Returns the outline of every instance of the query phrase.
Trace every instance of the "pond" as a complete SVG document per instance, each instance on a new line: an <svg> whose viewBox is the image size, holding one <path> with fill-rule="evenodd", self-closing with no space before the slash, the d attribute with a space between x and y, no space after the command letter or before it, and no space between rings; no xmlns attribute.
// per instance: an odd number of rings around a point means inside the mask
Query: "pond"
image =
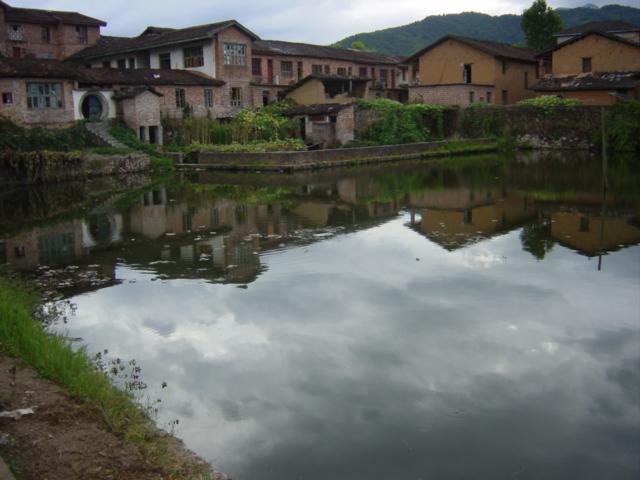
<svg viewBox="0 0 640 480"><path fill-rule="evenodd" d="M564 154L522 154L508 159L489 156L396 164L290 175L203 172L152 181L115 194L93 195L78 185L4 191L0 199L0 261L36 276L76 305L75 314L54 328L95 353L107 350L106 358L136 359L148 388L143 394L149 402L162 398L157 423L174 431L188 447L236 480L417 479L503 478L534 479L631 479L640 477L640 178L637 159L611 159L605 193L600 159L568 152ZM61 204L78 207L63 212Z"/></svg>

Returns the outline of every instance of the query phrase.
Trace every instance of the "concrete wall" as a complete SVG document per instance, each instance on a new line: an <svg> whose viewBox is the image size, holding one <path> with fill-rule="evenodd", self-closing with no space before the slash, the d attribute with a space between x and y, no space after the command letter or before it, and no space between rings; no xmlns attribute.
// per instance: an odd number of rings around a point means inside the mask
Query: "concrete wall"
<svg viewBox="0 0 640 480"><path fill-rule="evenodd" d="M400 145L357 148L337 149L295 152L251 153L223 153L203 152L194 155L199 165L209 168L231 169L276 170L286 170L326 168L353 164L355 162L372 162L391 161L400 158L416 158L427 155L450 155L450 152L438 152L443 148L444 142L429 142ZM494 141L477 140L477 152L496 150ZM473 153L467 150L465 154Z"/></svg>
<svg viewBox="0 0 640 480"><path fill-rule="evenodd" d="M582 58L591 56L592 72L611 72L636 71L640 70L640 48L632 46L597 35L590 35L553 52L553 75L582 73Z"/></svg>

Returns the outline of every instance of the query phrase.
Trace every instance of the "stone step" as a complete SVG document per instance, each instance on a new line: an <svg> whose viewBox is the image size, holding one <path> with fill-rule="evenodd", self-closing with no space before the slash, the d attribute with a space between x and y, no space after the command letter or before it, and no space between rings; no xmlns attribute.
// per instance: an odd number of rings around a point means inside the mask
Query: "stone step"
<svg viewBox="0 0 640 480"><path fill-rule="evenodd" d="M107 146L118 148L126 148L126 146L111 135L109 129L110 129L109 124L102 122L89 122L85 124L86 129L95 137Z"/></svg>

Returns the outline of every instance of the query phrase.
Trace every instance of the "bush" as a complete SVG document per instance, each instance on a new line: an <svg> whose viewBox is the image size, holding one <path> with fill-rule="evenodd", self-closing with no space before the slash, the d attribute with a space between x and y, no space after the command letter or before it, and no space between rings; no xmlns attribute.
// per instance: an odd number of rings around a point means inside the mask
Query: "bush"
<svg viewBox="0 0 640 480"><path fill-rule="evenodd" d="M209 152L232 153L248 152L249 153L259 153L283 151L303 151L308 149L301 139L286 139L284 140L277 140L266 142L234 143L226 145L218 145L194 143L189 147L189 151L194 152Z"/></svg>
<svg viewBox="0 0 640 480"><path fill-rule="evenodd" d="M388 99L376 99L374 100L360 100L358 104L360 108L367 110L373 110L379 113L379 120L373 124L365 134L363 140L375 142L384 145L412 143L428 141L434 139L440 139L444 137L444 111L446 107L440 105L418 104L411 104L407 105Z"/></svg>
<svg viewBox="0 0 640 480"><path fill-rule="evenodd" d="M60 151L66 152L84 149L92 145L90 138L85 128L83 122L78 122L69 128L59 129L48 129L40 127L27 128L17 125L8 119L0 117L0 150L5 150L26 152L39 150Z"/></svg>
<svg viewBox="0 0 640 480"><path fill-rule="evenodd" d="M517 103L518 106L532 107L535 108L542 109L546 115L552 115L558 108L578 106L581 102L574 99L565 99L561 97L553 95L547 95L523 100Z"/></svg>
<svg viewBox="0 0 640 480"><path fill-rule="evenodd" d="M606 119L606 128L609 146L614 150L619 151L640 151L640 101L627 101L616 104L610 109Z"/></svg>

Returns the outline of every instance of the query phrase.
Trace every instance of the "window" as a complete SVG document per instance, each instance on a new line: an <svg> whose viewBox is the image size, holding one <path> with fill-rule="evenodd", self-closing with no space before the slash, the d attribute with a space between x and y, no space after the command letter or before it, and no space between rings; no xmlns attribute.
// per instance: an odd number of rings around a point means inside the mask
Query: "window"
<svg viewBox="0 0 640 480"><path fill-rule="evenodd" d="M505 105L508 103L508 91L506 90L502 90L502 104Z"/></svg>
<svg viewBox="0 0 640 480"><path fill-rule="evenodd" d="M293 66L292 62L288 61L282 61L281 64L281 73L283 77L292 77L293 75Z"/></svg>
<svg viewBox="0 0 640 480"><path fill-rule="evenodd" d="M212 108L214 104L213 95L213 90L211 89L204 89L204 103L205 107L210 108Z"/></svg>
<svg viewBox="0 0 640 480"><path fill-rule="evenodd" d="M183 52L184 60L184 68L195 68L204 66L204 61L203 46L197 46L193 47L184 48Z"/></svg>
<svg viewBox="0 0 640 480"><path fill-rule="evenodd" d="M487 103L492 103L492 92L488 91L487 93L486 91L486 99Z"/></svg>
<svg viewBox="0 0 640 480"><path fill-rule="evenodd" d="M126 68L126 59L118 59L117 62L117 68L121 70L127 69Z"/></svg>
<svg viewBox="0 0 640 480"><path fill-rule="evenodd" d="M159 54L159 65L160 69L170 70L171 68L171 54L168 52L164 53Z"/></svg>
<svg viewBox="0 0 640 480"><path fill-rule="evenodd" d="M592 71L592 58L590 57L584 57L586 58L582 58L582 71L583 73L587 73Z"/></svg>
<svg viewBox="0 0 640 480"><path fill-rule="evenodd" d="M346 76L346 68L342 67L338 67L337 70L337 75L340 76Z"/></svg>
<svg viewBox="0 0 640 480"><path fill-rule="evenodd" d="M262 102L263 106L267 106L270 102L270 96L269 91L263 91L262 94Z"/></svg>
<svg viewBox="0 0 640 480"><path fill-rule="evenodd" d="M23 26L19 24L13 24L8 27L8 39L14 41L23 41L24 37Z"/></svg>
<svg viewBox="0 0 640 480"><path fill-rule="evenodd" d="M252 61L252 75L257 76L261 76L262 74L262 59L260 58L253 58Z"/></svg>
<svg viewBox="0 0 640 480"><path fill-rule="evenodd" d="M48 26L42 26L41 29L41 41L44 43L50 43L51 38L50 35L50 27Z"/></svg>
<svg viewBox="0 0 640 480"><path fill-rule="evenodd" d="M352 67L348 67L348 70L347 75L350 77L352 77L353 73L353 71Z"/></svg>
<svg viewBox="0 0 640 480"><path fill-rule="evenodd" d="M103 68L111 68L111 62L109 61L103 61L102 64Z"/></svg>
<svg viewBox="0 0 640 480"><path fill-rule="evenodd" d="M401 68L401 73L402 77L401 77L403 82L406 82L407 72L407 70L403 68L402 70Z"/></svg>
<svg viewBox="0 0 640 480"><path fill-rule="evenodd" d="M386 69L381 69L380 72L380 82L382 87L385 88L387 87L388 81L388 70Z"/></svg>
<svg viewBox="0 0 640 480"><path fill-rule="evenodd" d="M506 60L502 60L502 73L503 75L507 73L507 62Z"/></svg>
<svg viewBox="0 0 640 480"><path fill-rule="evenodd" d="M175 89L176 105L177 108L185 108L186 106L186 97L185 90L183 89Z"/></svg>
<svg viewBox="0 0 640 480"><path fill-rule="evenodd" d="M525 89L528 88L529 83L528 78L528 72L524 72L524 87Z"/></svg>
<svg viewBox="0 0 640 480"><path fill-rule="evenodd" d="M131 69L135 69L135 57L134 59L133 57L128 59L128 68Z"/></svg>
<svg viewBox="0 0 640 480"><path fill-rule="evenodd" d="M312 65L312 73L315 75L321 75L323 72L323 66L321 65Z"/></svg>
<svg viewBox="0 0 640 480"><path fill-rule="evenodd" d="M472 83L472 64L463 64L463 68L462 75L463 83L469 84Z"/></svg>
<svg viewBox="0 0 640 480"><path fill-rule="evenodd" d="M358 72L359 77L364 78L368 77L367 76L367 68L365 67L359 67L359 74Z"/></svg>
<svg viewBox="0 0 640 480"><path fill-rule="evenodd" d="M580 218L580 222L579 231L582 232L588 232L590 231L589 218L587 217L583 216Z"/></svg>
<svg viewBox="0 0 640 480"><path fill-rule="evenodd" d="M224 65L237 65L241 66L246 65L246 44L226 43L224 45Z"/></svg>
<svg viewBox="0 0 640 480"><path fill-rule="evenodd" d="M33 83L29 82L27 85L27 106L31 109L56 109L63 108L63 87L61 83Z"/></svg>
<svg viewBox="0 0 640 480"><path fill-rule="evenodd" d="M75 27L77 38L79 43L83 44L87 44L88 42L88 30L87 26L77 26Z"/></svg>
<svg viewBox="0 0 640 480"><path fill-rule="evenodd" d="M3 93L2 94L2 103L5 104L13 104L13 96L11 92L5 92Z"/></svg>
<svg viewBox="0 0 640 480"><path fill-rule="evenodd" d="M241 107L242 105L242 89L238 87L232 87L231 90L231 106L234 107Z"/></svg>
<svg viewBox="0 0 640 480"><path fill-rule="evenodd" d="M330 75L331 73L331 69L330 65L325 65L324 68L324 72L326 75Z"/></svg>
<svg viewBox="0 0 640 480"><path fill-rule="evenodd" d="M468 209L463 212L463 223L466 224L472 224L473 222L473 213L471 209Z"/></svg>
<svg viewBox="0 0 640 480"><path fill-rule="evenodd" d="M14 249L14 255L16 259L26 258L26 250L24 246L16 246Z"/></svg>
<svg viewBox="0 0 640 480"><path fill-rule="evenodd" d="M469 103L472 104L474 103L475 99L475 92L471 91L470 93L469 91Z"/></svg>
<svg viewBox="0 0 640 480"><path fill-rule="evenodd" d="M297 77L298 79L302 79L303 75L303 63L301 62L297 62Z"/></svg>

